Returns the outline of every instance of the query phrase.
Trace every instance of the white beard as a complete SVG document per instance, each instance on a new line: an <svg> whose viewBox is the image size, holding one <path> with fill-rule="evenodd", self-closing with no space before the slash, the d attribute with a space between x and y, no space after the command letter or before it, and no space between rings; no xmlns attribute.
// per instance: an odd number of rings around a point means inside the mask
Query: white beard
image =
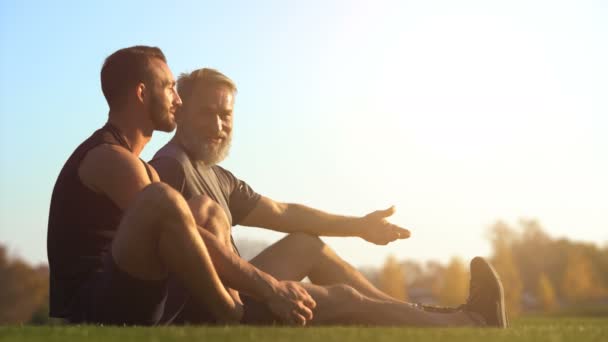
<svg viewBox="0 0 608 342"><path fill-rule="evenodd" d="M222 161L228 156L231 145L232 135L231 133L226 136L219 145L215 145L207 143L196 134L185 128L181 133L181 142L192 158L199 162L203 163L206 166L212 166L217 164Z"/></svg>

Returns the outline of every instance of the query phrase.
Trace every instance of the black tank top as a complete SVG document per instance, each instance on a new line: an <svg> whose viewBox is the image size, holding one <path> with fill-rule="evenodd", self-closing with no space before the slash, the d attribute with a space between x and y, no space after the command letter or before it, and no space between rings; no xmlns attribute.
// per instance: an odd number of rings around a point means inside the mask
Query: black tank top
<svg viewBox="0 0 608 342"><path fill-rule="evenodd" d="M54 317L68 317L71 300L81 286L93 273L102 270L103 256L107 253L124 212L105 194L97 193L87 187L81 182L78 171L81 162L89 151L102 144L117 145L131 151L130 147L117 128L108 123L79 146L68 159L58 177L52 195L50 207L47 237L47 249L50 272L50 315ZM152 177L148 165L142 161L151 181Z"/></svg>

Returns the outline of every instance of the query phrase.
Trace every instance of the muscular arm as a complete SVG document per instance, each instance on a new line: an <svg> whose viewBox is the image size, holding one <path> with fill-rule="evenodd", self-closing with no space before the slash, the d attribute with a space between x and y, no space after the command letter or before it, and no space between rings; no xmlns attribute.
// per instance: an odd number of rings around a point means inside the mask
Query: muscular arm
<svg viewBox="0 0 608 342"><path fill-rule="evenodd" d="M368 241L378 244L386 244L395 240L410 237L410 232L406 229L389 223L385 218L395 213L393 208L373 212L363 217L352 217L330 214L323 211L305 206L300 204L284 203L277 202L269 198L262 196L255 208L239 223L246 226L260 227L288 233L299 232L320 236L349 236L360 237Z"/></svg>
<svg viewBox="0 0 608 342"><path fill-rule="evenodd" d="M211 257L220 277L225 285L229 287L263 301L267 300L275 291L278 282L275 278L264 272L258 269L240 257L208 230L199 226L199 232L208 248Z"/></svg>
<svg viewBox="0 0 608 342"><path fill-rule="evenodd" d="M126 210L136 197L138 193L151 183L146 171L144 164L135 156L124 148L113 145L101 145L89 151L78 169L80 179L84 185L96 192L106 194L119 208ZM158 182L158 176L153 171L153 181Z"/></svg>
<svg viewBox="0 0 608 342"><path fill-rule="evenodd" d="M199 232L207 247L214 265L224 285L231 288L249 295L267 304L271 311L284 321L303 325L313 317L312 310L317 305L305 289L298 282L279 281L270 275L260 270L240 257L230 248L223 243L212 233L205 228L199 227Z"/></svg>

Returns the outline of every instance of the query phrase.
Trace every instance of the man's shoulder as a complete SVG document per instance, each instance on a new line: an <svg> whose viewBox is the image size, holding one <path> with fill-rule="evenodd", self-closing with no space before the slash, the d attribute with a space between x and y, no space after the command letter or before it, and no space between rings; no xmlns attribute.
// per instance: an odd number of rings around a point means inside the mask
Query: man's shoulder
<svg viewBox="0 0 608 342"><path fill-rule="evenodd" d="M187 155L183 149L177 144L170 141L157 151L150 162L152 164L162 159L168 159L176 161L183 166L188 164L189 160Z"/></svg>
<svg viewBox="0 0 608 342"><path fill-rule="evenodd" d="M121 146L104 143L96 146L90 149L83 159L79 168L81 173L87 173L89 170L92 174L99 175L106 175L110 174L109 170L114 170L114 174L117 172L127 174L137 173L143 169L143 164L141 164L138 158Z"/></svg>
<svg viewBox="0 0 608 342"><path fill-rule="evenodd" d="M153 158L149 163L156 171L158 173L160 180L170 185L177 190L183 193L185 190L187 174L191 173L186 171L186 170L190 164L187 156L180 146L171 142L169 142L158 151L156 153Z"/></svg>
<svg viewBox="0 0 608 342"><path fill-rule="evenodd" d="M109 197L119 208L126 208L135 195L151 182L144 163L141 162L139 158L124 148L116 145L108 144L102 144L95 147L89 151L81 163L78 169L78 175L81 182L84 186L98 193L102 193Z"/></svg>

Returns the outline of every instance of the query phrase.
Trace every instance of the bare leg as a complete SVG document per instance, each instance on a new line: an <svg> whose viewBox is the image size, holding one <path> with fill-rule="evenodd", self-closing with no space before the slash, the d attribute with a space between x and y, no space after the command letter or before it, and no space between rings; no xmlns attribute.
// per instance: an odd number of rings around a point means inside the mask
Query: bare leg
<svg viewBox="0 0 608 342"><path fill-rule="evenodd" d="M339 324L376 325L395 326L401 325L418 326L475 326L481 324L463 312L443 313L427 312L413 305L405 303L387 302L366 297L353 288L346 285L320 286L312 284L303 284L306 289L316 302L317 306L314 311L314 317L310 324L316 325Z"/></svg>
<svg viewBox="0 0 608 342"><path fill-rule="evenodd" d="M230 223L224 211L214 200L207 196L203 195L197 195L188 200L188 204L195 220L198 226L202 227L213 234L221 244L222 244L229 250L233 249L231 241L230 228ZM226 288L233 299L240 304L243 304L239 294L236 290L230 288ZM205 240L205 236L201 237Z"/></svg>
<svg viewBox="0 0 608 342"><path fill-rule="evenodd" d="M318 237L301 233L292 233L266 249L250 261L253 265L280 280L291 280L300 281L307 276L315 285L326 285L345 284L352 287L365 296L379 300L403 303L379 290L352 266L342 259Z"/></svg>
<svg viewBox="0 0 608 342"><path fill-rule="evenodd" d="M125 213L112 244L111 251L113 258L120 269L139 279L154 280L166 278L169 271L176 274L192 294L196 300L210 308L211 312L221 321L238 321L242 315L242 307L235 303L223 286L214 268L205 244L199 234L192 214L186 202L180 194L164 183L154 183L144 189Z"/></svg>

